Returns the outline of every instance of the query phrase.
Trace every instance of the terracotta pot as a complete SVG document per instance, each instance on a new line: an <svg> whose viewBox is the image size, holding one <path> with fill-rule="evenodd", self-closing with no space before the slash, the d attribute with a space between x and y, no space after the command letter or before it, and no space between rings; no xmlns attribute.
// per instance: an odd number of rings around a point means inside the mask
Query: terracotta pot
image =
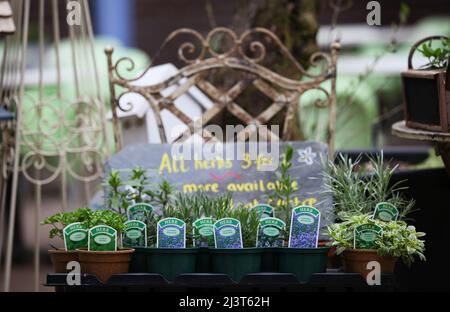
<svg viewBox="0 0 450 312"><path fill-rule="evenodd" d="M345 272L354 273L360 273L365 279L370 271L367 268L367 264L371 261L376 261L380 263L381 273L394 273L395 264L397 259L392 257L382 257L378 255L376 250L358 249L351 249L343 252L343 266Z"/></svg>
<svg viewBox="0 0 450 312"><path fill-rule="evenodd" d="M106 282L113 274L122 273L128 273L132 255L136 250L129 248L130 249L125 248L114 252L104 251L90 251L81 249L77 250L82 273L88 273L96 275L99 280Z"/></svg>
<svg viewBox="0 0 450 312"><path fill-rule="evenodd" d="M68 272L67 267L67 263L73 261L78 261L78 255L77 251L67 251L64 249L52 249L47 251L50 257L53 267L55 273L66 273Z"/></svg>

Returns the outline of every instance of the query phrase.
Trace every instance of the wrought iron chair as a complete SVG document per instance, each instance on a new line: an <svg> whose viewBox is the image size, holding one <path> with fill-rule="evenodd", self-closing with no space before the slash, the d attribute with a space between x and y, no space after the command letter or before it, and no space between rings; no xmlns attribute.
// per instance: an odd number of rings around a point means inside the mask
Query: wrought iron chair
<svg viewBox="0 0 450 312"><path fill-rule="evenodd" d="M192 36L196 40L182 43L178 48L178 58L185 65L173 75L161 82L153 85L141 85L136 83L152 66L141 75L133 79L128 79L123 76L119 67L129 61L127 71L131 71L134 67L133 61L126 57L113 62L113 50L110 46L105 51L108 59L112 114L116 147L119 151L122 146L120 128L117 110L128 111L134 103L124 103L124 95L131 93L138 94L147 100L155 116L162 144L168 142L167 130L161 118L161 112L166 109L187 125L187 131L178 137L180 141L196 133L206 140L216 139L213 134L203 127L199 129L196 124L206 125L223 112L227 112L240 121L246 128L237 134L237 141L247 141L252 133L257 132L259 136L268 140L290 140L296 125L296 112L301 96L307 91L314 89L321 91L326 96L326 100L316 100L315 105L319 108L329 107L327 138L330 155L334 152L336 113L336 65L340 46L338 42L332 43L330 55L319 51L310 57L310 66L320 68L319 73L314 74L306 70L292 55L275 34L264 28L250 29L239 36L228 28L219 27L210 31L205 37L195 30L184 28L175 31L169 35L161 47L160 52L170 42L182 35ZM174 101L193 86L200 88L215 104L212 108L206 110L198 120L193 120L174 105ZM251 85L273 102L255 117L235 101ZM278 50L278 53L289 61L301 79L288 78L266 67L263 63L267 55L268 48L267 43ZM211 73L224 68L242 76L229 87L219 86L217 80L211 78ZM260 126L269 124L272 119L280 113L283 113L283 128L280 136ZM176 86L175 91L163 96L162 91L172 86ZM227 48L217 48L217 42L227 42ZM322 85L326 80L331 82L329 91Z"/></svg>

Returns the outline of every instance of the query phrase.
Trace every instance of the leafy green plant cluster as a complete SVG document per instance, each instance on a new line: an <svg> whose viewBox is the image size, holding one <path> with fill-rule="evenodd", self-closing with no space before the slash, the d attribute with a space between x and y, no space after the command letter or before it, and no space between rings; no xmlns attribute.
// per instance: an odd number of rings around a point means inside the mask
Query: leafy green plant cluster
<svg viewBox="0 0 450 312"><path fill-rule="evenodd" d="M421 45L418 50L422 55L428 59L428 63L423 66L422 65L422 69L439 69L447 67L450 57L450 38L440 39L440 44L437 46L433 46L431 40Z"/></svg>
<svg viewBox="0 0 450 312"><path fill-rule="evenodd" d="M59 237L59 238L63 239L63 229L68 225L76 222L80 222L82 226L86 229L99 225L107 225L112 227L118 231L119 233L123 231L124 225L126 218L125 216L110 210L98 210L94 211L89 208L80 208L71 212L58 213L44 219L41 223L43 225L51 225L52 227L49 233L49 238Z"/></svg>
<svg viewBox="0 0 450 312"><path fill-rule="evenodd" d="M53 215L44 219L41 223L41 225L51 225L52 227L48 234L50 239L57 237L63 239L63 230L67 225L78 222L83 223L92 218L93 212L90 208L80 208L71 212L61 212Z"/></svg>
<svg viewBox="0 0 450 312"><path fill-rule="evenodd" d="M361 157L355 160L341 154L339 154L337 161L329 160L324 174L326 183L324 193L331 193L334 199L334 210L338 220L345 220L354 215L367 214L372 212L377 204L381 202L388 202L394 205L399 211L401 219L405 218L408 214L412 212L415 204L414 200L408 200L400 195L400 191L407 188L403 185L405 181L392 182L392 178L397 166L392 167L384 162L383 154L373 157L369 157L369 163L367 168L364 168L361 163Z"/></svg>
<svg viewBox="0 0 450 312"><path fill-rule="evenodd" d="M328 227L329 234L332 239L332 246L336 246L336 253L339 254L348 249L352 249L354 242L354 231L357 226L365 224L375 224L381 227L383 231L379 238L375 242L377 251L380 256L390 256L396 258L400 258L406 265L410 266L417 256L422 261L426 260L424 253L425 249L425 241L420 238L425 236L425 233L417 232L414 226L409 226L405 221L398 221L384 222L380 220L373 220L369 214L362 214L352 216L340 223L333 224Z"/></svg>
<svg viewBox="0 0 450 312"><path fill-rule="evenodd" d="M88 229L98 225L106 225L111 227L115 229L118 233L122 233L124 229L124 224L127 220L126 216L110 210L97 210L91 212L91 217L81 223L87 229Z"/></svg>
<svg viewBox="0 0 450 312"><path fill-rule="evenodd" d="M175 189L168 181L164 180L160 183L154 186L150 181L145 169L137 167L132 170L128 180L122 179L120 172L116 170L112 170L109 175L104 184L107 190L105 201L105 207L121 214L125 214L128 207L136 203L148 203L153 205L162 209L166 209L173 199Z"/></svg>
<svg viewBox="0 0 450 312"><path fill-rule="evenodd" d="M258 227L259 223L259 218L255 210L247 208L243 205L239 205L230 211L229 217L234 218L240 221L241 225L242 237L242 243L245 248L251 247L255 247Z"/></svg>
<svg viewBox="0 0 450 312"><path fill-rule="evenodd" d="M289 226L293 207L292 200L292 196L295 191L293 187L293 180L289 172L292 166L292 161L294 149L291 145L288 145L283 155L280 165L279 170L275 173L277 178L273 192L269 196L269 201L275 209L277 216L282 220Z"/></svg>

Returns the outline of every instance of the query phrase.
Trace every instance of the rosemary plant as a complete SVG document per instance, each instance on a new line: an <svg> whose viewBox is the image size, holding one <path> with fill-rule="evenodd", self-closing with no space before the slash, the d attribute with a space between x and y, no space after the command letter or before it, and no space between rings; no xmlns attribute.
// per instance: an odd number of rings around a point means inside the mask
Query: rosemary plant
<svg viewBox="0 0 450 312"><path fill-rule="evenodd" d="M392 178L397 166L392 167L384 162L383 154L369 158L369 170L362 169L361 156L354 160L341 154L339 154L336 162L332 160L328 161L324 175L325 175L326 186L325 193L331 193L334 199L334 208L336 215L339 220L344 220L355 215L368 214L372 213L377 203L384 202L388 202L396 206L400 213L400 218L402 219L412 212L415 202L404 198L399 191L406 189L403 181L393 183Z"/></svg>

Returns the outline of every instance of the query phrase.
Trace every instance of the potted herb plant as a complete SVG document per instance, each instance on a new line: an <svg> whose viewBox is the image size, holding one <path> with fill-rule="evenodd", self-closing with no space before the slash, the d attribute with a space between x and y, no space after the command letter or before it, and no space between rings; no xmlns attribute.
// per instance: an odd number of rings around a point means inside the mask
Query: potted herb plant
<svg viewBox="0 0 450 312"><path fill-rule="evenodd" d="M401 196L400 191L406 188L405 181L400 181L393 183L393 176L398 167L385 162L383 153L374 157L368 156L369 162L363 165L361 156L354 160L341 154L338 155L336 160L330 160L327 165L324 173L326 182L324 192L330 193L333 197L334 201L334 210L336 217L336 221L345 220L355 215L368 214L373 213L375 206L379 203L385 202L394 205L398 210L400 219L404 218L413 211L415 203L414 200L408 200Z"/></svg>
<svg viewBox="0 0 450 312"><path fill-rule="evenodd" d="M288 146L284 154L277 177L276 188L269 198L274 205L276 210L276 214L286 225L286 229L281 232L281 236L284 240L284 247L264 249L263 266L266 271L271 268L275 271L285 273L292 273L296 275L299 281L304 282L308 281L312 274L316 273L325 272L327 265L327 258L330 247L324 246L319 246L318 237L319 231L320 213L313 207L294 207L292 203L291 197L294 192L292 178L288 172L292 165L293 150L292 146ZM274 259L271 267L269 259ZM304 220L309 222L300 222L297 220ZM306 241L312 242L308 245ZM298 242L295 240L303 240Z"/></svg>
<svg viewBox="0 0 450 312"><path fill-rule="evenodd" d="M345 272L356 272L366 277L369 272L366 265L371 261L376 261L380 264L380 268L383 273L393 273L396 261L400 259L409 267L417 256L420 260L426 260L424 255L425 245L425 241L420 239L426 233L417 232L415 228L402 221L391 221L387 222L372 218L371 214L353 215L340 223L334 224L328 227L329 234L333 240L332 245L336 247L337 254L342 254L343 258L344 268ZM356 249L357 239L357 229L363 227L371 229L375 228L381 230L376 234L372 231L362 234L363 247L370 241L371 249Z"/></svg>
<svg viewBox="0 0 450 312"><path fill-rule="evenodd" d="M199 197L189 197L178 193L163 209L163 215L159 216L155 215L149 216L148 225L151 231L156 234L156 238L153 234L148 241L148 248L138 248L138 254L144 254L146 267L146 272L158 273L164 276L167 280L172 281L179 275L185 273L192 273L196 272L198 248L194 248L192 224L195 220L201 216L201 210L199 206ZM179 234L176 229L175 225L167 225L169 221L179 222L182 227L180 231L184 231L184 235L172 236L171 230L176 232L172 234ZM160 193L164 193L164 188L160 188ZM162 240L168 240L164 243Z"/></svg>
<svg viewBox="0 0 450 312"><path fill-rule="evenodd" d="M261 264L262 248L255 248L257 230L259 222L259 217L255 210L247 208L242 205L239 205L231 210L231 206L224 219L222 213L216 213L216 219L218 220L214 226L216 244L216 248L210 250L211 260L211 272L228 274L234 281L239 282L246 274L261 272Z"/></svg>
<svg viewBox="0 0 450 312"><path fill-rule="evenodd" d="M351 217L363 214L371 214L378 203L387 203L395 206L399 213L399 219L403 219L410 213L414 211L415 200L409 200L403 197L400 192L406 188L404 181L393 182L393 177L397 169L397 166L392 167L390 164L385 162L383 153L374 157L367 155L368 162L363 164L361 155L355 159L340 154L333 160L329 160L324 173L325 183L325 188L323 192L331 194L333 197L335 217L336 222L346 220ZM337 268L342 265L341 258L336 256L336 247L331 247L332 254L329 257L329 267Z"/></svg>
<svg viewBox="0 0 450 312"><path fill-rule="evenodd" d="M56 237L64 241L64 248L57 248L50 245L54 248L47 251L51 259L55 273L67 273L67 263L74 261L78 261L78 255L75 249L81 247L87 247L87 231L81 224L91 218L92 212L89 208L81 208L71 212L63 212L55 214L43 220L41 224L44 225L50 225L53 227L49 232L49 238L52 239ZM67 227L72 224L77 224L73 231L67 231ZM75 244L67 244L65 240L71 240Z"/></svg>
<svg viewBox="0 0 450 312"><path fill-rule="evenodd" d="M101 281L106 282L113 274L120 273L128 273L129 267L134 249L130 248L122 248L120 239L120 235L124 228L125 216L110 210L98 210L92 212L91 217L82 223L85 228L89 229L89 240L88 249L77 249L79 261L81 265L81 269L83 273L88 273L95 274Z"/></svg>
<svg viewBox="0 0 450 312"><path fill-rule="evenodd" d="M448 95L450 91L450 74L449 70L450 48L450 38L443 36L431 36L423 39L414 44L410 52L408 60L408 70L402 73L403 91L406 125L409 127L431 131L446 132L450 132L450 121L449 117L450 109L450 104L448 99ZM413 68L412 60L416 51L422 54L422 56L428 59L428 63L417 69Z"/></svg>

